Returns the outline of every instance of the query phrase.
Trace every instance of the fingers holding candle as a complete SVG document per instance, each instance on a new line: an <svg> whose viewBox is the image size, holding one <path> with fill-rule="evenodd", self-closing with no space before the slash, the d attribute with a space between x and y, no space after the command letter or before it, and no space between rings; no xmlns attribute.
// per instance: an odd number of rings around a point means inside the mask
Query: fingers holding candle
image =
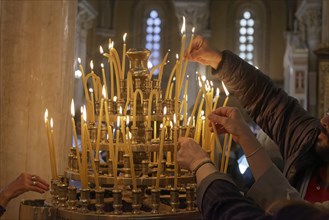
<svg viewBox="0 0 329 220"><path fill-rule="evenodd" d="M240 112L237 108L233 107L220 107L208 115L208 119L215 124L217 131L221 132L222 133L231 133L233 136L234 141L239 142L239 138L243 135L252 132L247 124L243 118Z"/></svg>

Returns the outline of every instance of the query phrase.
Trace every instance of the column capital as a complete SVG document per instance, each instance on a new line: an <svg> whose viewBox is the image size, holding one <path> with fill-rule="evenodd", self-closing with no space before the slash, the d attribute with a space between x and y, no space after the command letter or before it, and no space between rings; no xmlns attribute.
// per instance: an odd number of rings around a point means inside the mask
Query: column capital
<svg viewBox="0 0 329 220"><path fill-rule="evenodd" d="M174 3L176 15L178 19L179 23L179 28L181 28L183 20L182 17L185 16L186 20L186 26L187 34L194 26L195 28L196 33L203 34L207 34L209 31L209 17L210 5L209 0L174 0L173 3Z"/></svg>
<svg viewBox="0 0 329 220"><path fill-rule="evenodd" d="M94 20L98 14L98 13L94 7L86 0L79 0L78 3L77 22L77 30L87 29L87 30L91 28Z"/></svg>

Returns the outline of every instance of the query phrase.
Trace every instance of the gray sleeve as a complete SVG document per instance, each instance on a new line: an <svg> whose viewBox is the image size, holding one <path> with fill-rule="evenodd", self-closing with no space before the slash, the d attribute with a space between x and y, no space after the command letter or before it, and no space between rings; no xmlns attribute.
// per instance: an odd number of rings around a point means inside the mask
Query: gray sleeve
<svg viewBox="0 0 329 220"><path fill-rule="evenodd" d="M201 211L202 203L204 194L209 186L213 181L218 179L226 181L231 183L235 185L234 181L228 176L219 172L214 172L206 177L206 178L202 180L200 184L198 185L196 193L197 195L197 204L199 208L200 212Z"/></svg>
<svg viewBox="0 0 329 220"><path fill-rule="evenodd" d="M246 195L251 198L261 207L266 211L274 201L286 199L289 200L297 199L297 200L302 198L295 188L290 185L288 181L274 164L273 164L252 186Z"/></svg>

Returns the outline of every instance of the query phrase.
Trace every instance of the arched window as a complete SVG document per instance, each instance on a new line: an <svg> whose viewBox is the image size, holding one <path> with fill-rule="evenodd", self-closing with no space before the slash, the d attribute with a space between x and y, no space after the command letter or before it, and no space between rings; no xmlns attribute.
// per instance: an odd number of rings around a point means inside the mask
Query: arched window
<svg viewBox="0 0 329 220"><path fill-rule="evenodd" d="M254 35L254 25L255 23L252 15L250 11L247 10L242 13L242 16L240 20L239 39L239 56L251 64L254 64L254 40L255 42Z"/></svg>
<svg viewBox="0 0 329 220"><path fill-rule="evenodd" d="M152 9L149 13L149 15L146 21L146 32L145 43L146 41L145 47L149 50L151 51L151 55L149 59L149 67L155 66L159 64L161 61L161 55L160 51L161 43L161 24L162 22L159 16L159 14L157 10ZM154 71L154 75L158 75L158 70Z"/></svg>
<svg viewBox="0 0 329 220"><path fill-rule="evenodd" d="M271 35L270 30L270 12L268 4L268 1L258 0L249 1L241 0L230 1L227 16L227 47L233 51L246 61L255 66L260 68L263 72L268 73L269 71L270 55L269 57L270 39Z"/></svg>

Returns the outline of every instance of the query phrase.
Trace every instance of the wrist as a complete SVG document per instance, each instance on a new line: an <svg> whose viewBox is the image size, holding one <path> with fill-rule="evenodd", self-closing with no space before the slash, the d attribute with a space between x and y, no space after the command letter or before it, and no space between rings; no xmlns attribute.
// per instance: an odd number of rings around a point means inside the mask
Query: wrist
<svg viewBox="0 0 329 220"><path fill-rule="evenodd" d="M3 191L0 192L0 207L1 205L4 209L6 207L10 199L10 197L7 192L3 190Z"/></svg>

